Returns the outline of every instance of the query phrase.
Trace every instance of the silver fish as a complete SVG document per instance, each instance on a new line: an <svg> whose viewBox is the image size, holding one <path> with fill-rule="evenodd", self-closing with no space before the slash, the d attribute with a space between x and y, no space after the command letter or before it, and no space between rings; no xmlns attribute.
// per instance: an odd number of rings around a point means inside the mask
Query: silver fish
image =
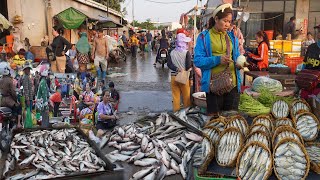
<svg viewBox="0 0 320 180"><path fill-rule="evenodd" d="M144 177L153 170L153 167L149 167L147 168L142 170L135 173L130 179L131 180L138 180L143 178Z"/></svg>

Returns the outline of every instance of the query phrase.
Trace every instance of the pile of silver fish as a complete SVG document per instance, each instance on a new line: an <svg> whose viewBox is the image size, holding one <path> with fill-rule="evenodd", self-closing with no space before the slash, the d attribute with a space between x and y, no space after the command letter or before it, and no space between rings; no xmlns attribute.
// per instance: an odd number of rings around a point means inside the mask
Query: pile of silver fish
<svg viewBox="0 0 320 180"><path fill-rule="evenodd" d="M214 127L218 128L220 132L221 132L225 130L225 123L223 119L219 118L220 119L214 119L216 120L209 121L205 127L205 128L208 127Z"/></svg>
<svg viewBox="0 0 320 180"><path fill-rule="evenodd" d="M305 149L303 145L297 141L292 139L284 139L278 143L276 148L275 148L273 153L274 163L274 170L276 174L279 179L288 180L303 179L308 175L310 163L308 155L304 153Z"/></svg>
<svg viewBox="0 0 320 180"><path fill-rule="evenodd" d="M235 127L239 129L243 135L244 136L246 136L249 130L248 125L245 119L241 116L237 116L239 115L230 117L231 120L229 120L226 126L226 128Z"/></svg>
<svg viewBox="0 0 320 180"><path fill-rule="evenodd" d="M218 128L211 126L207 126L209 127L204 128L203 132L208 135L212 142L213 143L215 144L219 139L220 134L220 130Z"/></svg>
<svg viewBox="0 0 320 180"><path fill-rule="evenodd" d="M299 132L298 132L290 126L282 126L286 128L283 128L279 133L279 129L278 128L275 132L275 136L273 141L274 147L276 146L278 142L279 142L283 139L287 138L291 138L294 139L303 144L303 140L301 140L299 136L300 136Z"/></svg>
<svg viewBox="0 0 320 180"><path fill-rule="evenodd" d="M312 161L317 164L319 165L320 163L320 147L315 145L309 145L311 146L307 146L306 149L308 154L310 158L310 161Z"/></svg>
<svg viewBox="0 0 320 180"><path fill-rule="evenodd" d="M217 143L216 150L217 151L216 156L217 163L222 166L233 166L242 147L243 143L243 136L241 132L236 128L232 127L227 129L220 135L220 139Z"/></svg>
<svg viewBox="0 0 320 180"><path fill-rule="evenodd" d="M184 179L191 179L193 165L201 165L206 157L213 148L211 144L207 139L203 141L203 137L191 132L172 118L167 113L163 113L154 121L150 119L145 121L116 127L111 133L103 137L100 144L100 148L102 148L106 145L117 149L105 155L112 163L118 161L132 163L137 166L143 166L143 170L136 172L131 179L163 179L164 177L180 173ZM191 122L187 120L186 122Z"/></svg>
<svg viewBox="0 0 320 180"><path fill-rule="evenodd" d="M273 105L271 109L273 115L276 119L281 118L287 117L289 114L289 110L290 110L289 106L286 102L282 100L277 100L279 101L276 101Z"/></svg>
<svg viewBox="0 0 320 180"><path fill-rule="evenodd" d="M295 117L299 111L304 110L310 112L310 111L309 107L305 101L301 100L296 100L298 101L294 101L291 106L291 113L292 117Z"/></svg>
<svg viewBox="0 0 320 180"><path fill-rule="evenodd" d="M251 142L246 147L239 155L237 162L236 171L237 169L237 176L244 180L266 180L271 175L272 169L272 156L270 150L263 145L263 144L256 142Z"/></svg>
<svg viewBox="0 0 320 180"><path fill-rule="evenodd" d="M249 144L251 142L259 142L263 144L267 147L270 148L270 144L269 137L265 132L261 131L256 131L252 133L247 137L246 144Z"/></svg>
<svg viewBox="0 0 320 180"><path fill-rule="evenodd" d="M266 126L268 128L269 132L272 132L273 130L273 124L271 120L268 116L260 116L256 117L253 121L253 125L258 124L262 124Z"/></svg>
<svg viewBox="0 0 320 180"><path fill-rule="evenodd" d="M86 141L86 140L79 136L76 129L72 128L73 129L49 130L41 130L19 133L15 135L10 146L10 152L7 157L2 175L8 179L45 179L65 176L75 174L79 172L89 172L104 171L106 165L104 161L96 155L95 151Z"/></svg>
<svg viewBox="0 0 320 180"><path fill-rule="evenodd" d="M251 126L250 133L252 133L258 131L262 131L268 134L269 137L271 134L267 126L263 125L265 124L257 123L259 124L254 124Z"/></svg>
<svg viewBox="0 0 320 180"><path fill-rule="evenodd" d="M294 129L295 125L294 123L291 119L287 118L278 118L280 119L276 119L275 124L275 128L282 126L288 125L289 126L293 127Z"/></svg>
<svg viewBox="0 0 320 180"><path fill-rule="evenodd" d="M298 130L302 137L305 141L309 141L315 139L318 134L318 125L319 127L318 121L314 115L310 113L303 113L296 116L298 116L296 120L296 129Z"/></svg>

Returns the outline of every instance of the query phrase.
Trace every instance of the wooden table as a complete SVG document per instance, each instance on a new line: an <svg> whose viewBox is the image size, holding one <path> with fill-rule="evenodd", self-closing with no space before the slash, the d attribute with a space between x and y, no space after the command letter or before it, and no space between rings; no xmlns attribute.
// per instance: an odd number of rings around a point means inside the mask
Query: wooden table
<svg viewBox="0 0 320 180"><path fill-rule="evenodd" d="M295 85L295 79L296 75L294 74L280 74L270 73L267 71L247 71L249 72L244 72L243 86L245 86L245 84L246 76L250 76L254 79L258 77L265 76L266 76L279 81L282 83L283 87L294 87Z"/></svg>

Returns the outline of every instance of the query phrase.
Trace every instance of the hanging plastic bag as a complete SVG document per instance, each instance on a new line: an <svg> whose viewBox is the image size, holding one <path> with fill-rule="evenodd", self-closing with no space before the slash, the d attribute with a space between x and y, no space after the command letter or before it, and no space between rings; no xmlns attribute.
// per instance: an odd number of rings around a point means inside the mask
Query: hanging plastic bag
<svg viewBox="0 0 320 180"><path fill-rule="evenodd" d="M27 108L26 119L24 124L24 128L32 128L33 126L32 114L31 113L30 107Z"/></svg>
<svg viewBox="0 0 320 180"><path fill-rule="evenodd" d="M74 59L73 66L73 67L76 72L79 68L79 64L77 59Z"/></svg>

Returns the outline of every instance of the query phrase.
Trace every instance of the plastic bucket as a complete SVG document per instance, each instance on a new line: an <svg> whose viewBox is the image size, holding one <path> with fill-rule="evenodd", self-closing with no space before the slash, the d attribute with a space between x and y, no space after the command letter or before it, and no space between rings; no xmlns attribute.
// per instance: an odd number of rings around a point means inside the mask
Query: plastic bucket
<svg viewBox="0 0 320 180"><path fill-rule="evenodd" d="M296 71L297 66L303 62L303 57L287 57L285 60L285 64L291 69L291 73L293 73L293 75Z"/></svg>
<svg viewBox="0 0 320 180"><path fill-rule="evenodd" d="M273 39L273 35L274 31L272 30L266 30L268 31L264 31L267 35L268 39L271 40Z"/></svg>

